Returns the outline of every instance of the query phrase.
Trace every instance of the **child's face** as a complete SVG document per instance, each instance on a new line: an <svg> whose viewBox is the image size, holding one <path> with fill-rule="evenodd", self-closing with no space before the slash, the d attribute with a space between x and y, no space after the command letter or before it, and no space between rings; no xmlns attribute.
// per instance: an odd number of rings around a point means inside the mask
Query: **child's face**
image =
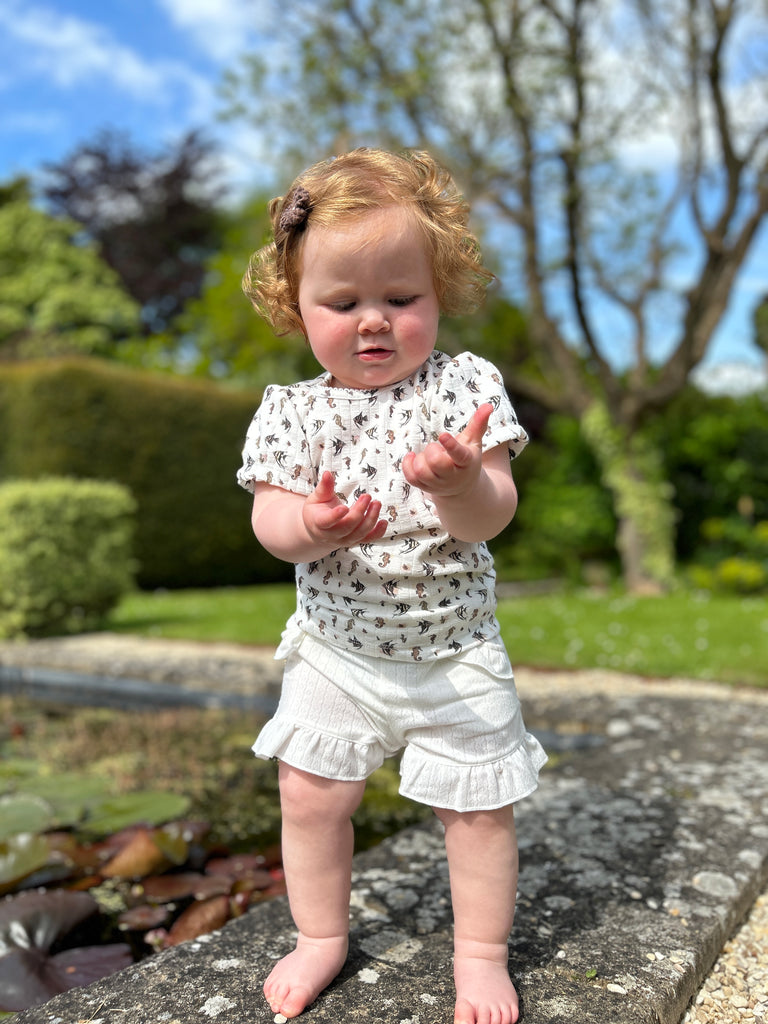
<svg viewBox="0 0 768 1024"><path fill-rule="evenodd" d="M366 214L337 228L313 227L310 222L300 261L299 308L310 346L319 363L332 375L332 386L359 389L370 389L388 386L412 375L433 351L437 336L439 305L423 240L411 216L402 207L392 206Z"/></svg>

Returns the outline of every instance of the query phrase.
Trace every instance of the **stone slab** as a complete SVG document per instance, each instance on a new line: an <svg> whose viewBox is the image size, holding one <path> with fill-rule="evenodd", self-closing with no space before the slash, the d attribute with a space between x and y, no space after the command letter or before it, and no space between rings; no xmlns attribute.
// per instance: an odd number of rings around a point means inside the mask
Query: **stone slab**
<svg viewBox="0 0 768 1024"><path fill-rule="evenodd" d="M517 918L510 946L510 968L521 998L523 1024L677 1024L728 936L744 917L768 879L768 695L758 692L675 688L673 697L642 681L611 694L579 692L577 681L538 698L532 690L524 701L528 725L538 732L572 740L558 745L537 792L519 805L517 817L521 862ZM440 828L434 823L405 831L356 858L352 906L351 954L343 973L300 1019L308 1024L451 1024L453 1012L450 896ZM259 906L221 931L167 951L89 987L70 992L15 1016L13 1024L251 1024L275 1020L259 990L274 961L292 948L293 930L285 899Z"/></svg>

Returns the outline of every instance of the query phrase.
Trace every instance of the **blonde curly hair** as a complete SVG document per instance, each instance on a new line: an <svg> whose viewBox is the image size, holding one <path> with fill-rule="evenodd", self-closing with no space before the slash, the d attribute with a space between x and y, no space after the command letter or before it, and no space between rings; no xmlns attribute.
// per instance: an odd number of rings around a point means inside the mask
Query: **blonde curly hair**
<svg viewBox="0 0 768 1024"><path fill-rule="evenodd" d="M469 207L459 192L450 174L426 152L418 151L397 154L378 149L360 148L335 158L315 164L299 175L285 196L276 197L268 204L275 240L253 254L243 280L243 290L259 313L269 322L277 334L305 333L298 302L301 256L308 226L335 227L341 222L390 205L400 206L412 211L423 238L432 267L434 284L441 313L453 315L472 311L483 301L487 287L495 276L482 265L478 242L468 228Z"/></svg>

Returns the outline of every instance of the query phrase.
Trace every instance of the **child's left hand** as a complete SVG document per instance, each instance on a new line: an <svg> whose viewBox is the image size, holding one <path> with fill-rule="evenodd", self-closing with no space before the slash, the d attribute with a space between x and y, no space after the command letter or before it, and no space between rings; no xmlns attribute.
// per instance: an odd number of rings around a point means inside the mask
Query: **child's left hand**
<svg viewBox="0 0 768 1024"><path fill-rule="evenodd" d="M472 490L478 479L482 468L482 440L494 407L489 402L478 408L464 430L456 437L446 432L419 453L409 452L404 458L402 464L403 473L408 483L430 494L441 497L459 496Z"/></svg>

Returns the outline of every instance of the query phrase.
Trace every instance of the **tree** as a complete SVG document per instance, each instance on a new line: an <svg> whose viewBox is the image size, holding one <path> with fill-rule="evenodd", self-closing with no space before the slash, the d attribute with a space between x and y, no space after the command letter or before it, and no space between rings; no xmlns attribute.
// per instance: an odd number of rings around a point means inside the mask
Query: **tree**
<svg viewBox="0 0 768 1024"><path fill-rule="evenodd" d="M504 368L512 390L579 419L613 498L625 581L633 590L667 585L673 569L674 516L659 454L642 425L677 394L705 354L768 207L768 109L764 103L766 19L758 0L677 0L655 5L643 0L415 0L337 0L317 6L308 0L283 9L275 24L283 44L254 55L229 80L230 116L255 116L286 149L282 165L302 163L360 143L428 148L452 169L505 256L505 278L511 297L520 299L529 323L529 359ZM253 102L253 93L270 95L270 104ZM661 157L652 155L654 142L662 142Z"/></svg>
<svg viewBox="0 0 768 1024"><path fill-rule="evenodd" d="M109 352L117 342L133 336L140 330L139 307L123 290L117 276L100 258L94 245L83 241L81 227L72 220L55 218L33 207L25 196L25 189L12 185L0 188L0 358L5 360L77 353L103 355Z"/></svg>
<svg viewBox="0 0 768 1024"><path fill-rule="evenodd" d="M275 336L271 328L256 313L243 292L241 282L252 253L267 241L270 228L267 196L254 196L227 213L221 236L220 249L207 261L200 295L190 301L172 326L173 334L169 341L176 366L198 375L223 378L256 387L263 387L270 383L287 383L319 373L320 369L303 338Z"/></svg>
<svg viewBox="0 0 768 1024"><path fill-rule="evenodd" d="M129 294L141 305L145 333L164 331L188 301L200 294L206 261L219 246L220 222L217 206L223 194L216 182L217 169L213 145L196 132L189 132L170 150L152 155L140 151L125 138L106 131L92 143L82 145L59 164L46 164L48 179L42 193L51 211L77 220L96 243L105 262L117 272Z"/></svg>

